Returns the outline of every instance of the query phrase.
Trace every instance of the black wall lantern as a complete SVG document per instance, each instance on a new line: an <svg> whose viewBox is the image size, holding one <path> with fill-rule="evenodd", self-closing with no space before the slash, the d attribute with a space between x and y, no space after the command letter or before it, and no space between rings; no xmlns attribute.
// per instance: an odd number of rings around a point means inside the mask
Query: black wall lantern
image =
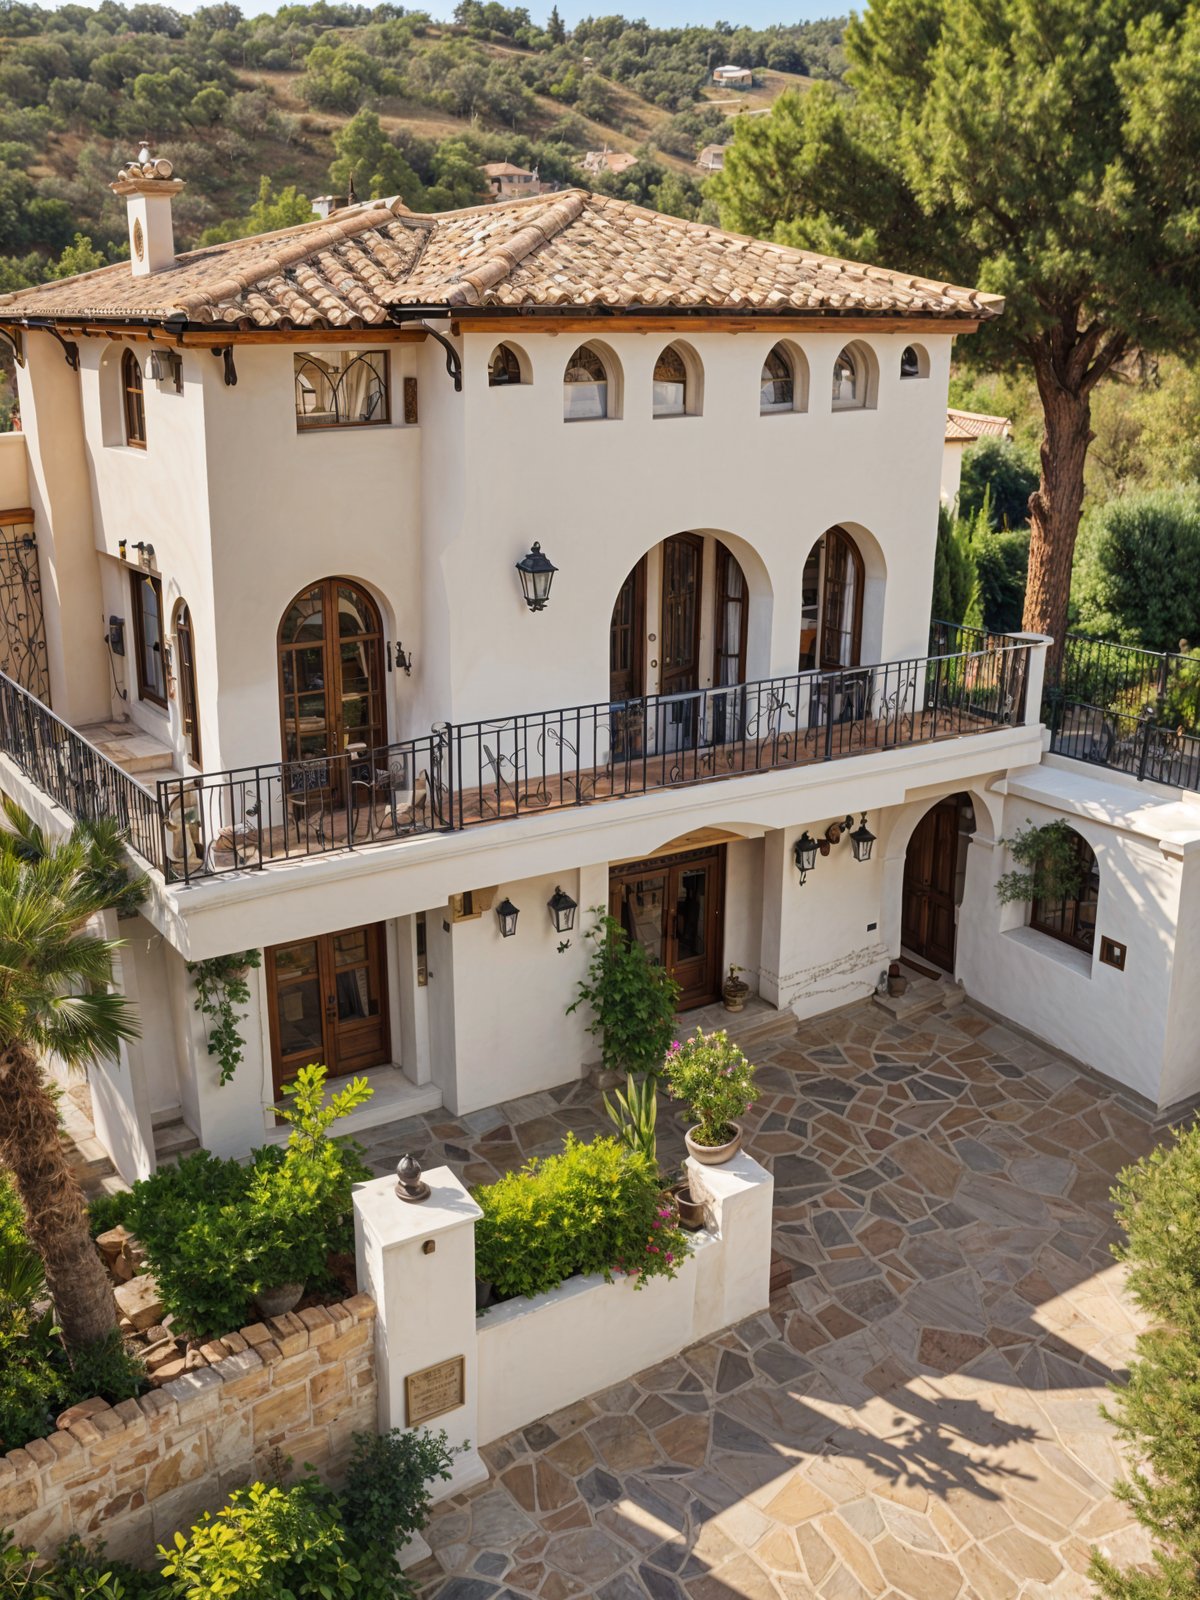
<svg viewBox="0 0 1200 1600"><path fill-rule="evenodd" d="M555 892L547 904L555 930L560 934L570 932L573 928L578 903L557 886Z"/></svg>
<svg viewBox="0 0 1200 1600"><path fill-rule="evenodd" d="M794 848L795 863L799 872L801 887L805 883L808 873L814 869L818 846L816 841L805 830L795 843Z"/></svg>
<svg viewBox="0 0 1200 1600"><path fill-rule="evenodd" d="M495 907L501 935L505 938L511 937L515 935L519 910L507 896Z"/></svg>
<svg viewBox="0 0 1200 1600"><path fill-rule="evenodd" d="M540 544L535 541L530 551L515 565L520 577L525 601L530 610L536 612L544 609L548 600L553 577L557 569L542 552Z"/></svg>
<svg viewBox="0 0 1200 1600"><path fill-rule="evenodd" d="M850 839L855 861L866 862L870 860L876 836L868 829L866 816L863 812L858 828L850 834Z"/></svg>

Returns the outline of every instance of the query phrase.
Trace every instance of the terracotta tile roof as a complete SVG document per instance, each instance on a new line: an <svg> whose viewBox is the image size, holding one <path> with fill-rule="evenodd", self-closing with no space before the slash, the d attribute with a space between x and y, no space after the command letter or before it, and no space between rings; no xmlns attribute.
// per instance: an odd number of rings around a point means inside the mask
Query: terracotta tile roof
<svg viewBox="0 0 1200 1600"><path fill-rule="evenodd" d="M1010 418L969 412L956 409L948 409L945 442L969 442L984 436L1012 437L1012 424Z"/></svg>
<svg viewBox="0 0 1200 1600"><path fill-rule="evenodd" d="M412 214L398 201L372 201L293 228L182 254L172 268L136 278L125 263L0 297L0 318L176 320L235 328L358 328L387 324L391 309L463 311L477 308L638 310L926 316L959 320L995 317L1004 304L996 296L734 235L578 189L431 215Z"/></svg>

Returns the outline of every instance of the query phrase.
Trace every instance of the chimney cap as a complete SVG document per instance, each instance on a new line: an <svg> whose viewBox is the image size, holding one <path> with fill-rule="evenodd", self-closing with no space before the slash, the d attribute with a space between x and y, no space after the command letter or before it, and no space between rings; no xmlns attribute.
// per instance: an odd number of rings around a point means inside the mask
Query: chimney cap
<svg viewBox="0 0 1200 1600"><path fill-rule="evenodd" d="M183 187L182 181L174 177L173 165L168 159L156 158L152 155L148 138L142 138L137 158L125 163L118 172L117 179L110 187L119 195L141 192L173 195Z"/></svg>

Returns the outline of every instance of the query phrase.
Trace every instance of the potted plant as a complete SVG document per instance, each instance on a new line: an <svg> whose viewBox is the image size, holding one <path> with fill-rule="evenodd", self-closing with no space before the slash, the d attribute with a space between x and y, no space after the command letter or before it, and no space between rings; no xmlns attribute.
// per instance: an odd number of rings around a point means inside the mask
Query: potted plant
<svg viewBox="0 0 1200 1600"><path fill-rule="evenodd" d="M672 1185L669 1192L674 1202L681 1227L690 1232L698 1231L704 1227L706 1222L704 1201L692 1195L690 1181L685 1168L679 1181Z"/></svg>
<svg viewBox="0 0 1200 1600"><path fill-rule="evenodd" d="M898 961L893 961L889 964L887 983L888 996L897 998L905 995L908 985L908 978L902 972Z"/></svg>
<svg viewBox="0 0 1200 1600"><path fill-rule="evenodd" d="M741 1145L742 1128L736 1119L747 1113L757 1097L753 1084L754 1068L722 1029L706 1036L699 1028L688 1041L671 1043L663 1068L672 1097L685 1102L696 1122L684 1136L689 1154L704 1164L721 1164L731 1159Z"/></svg>
<svg viewBox="0 0 1200 1600"><path fill-rule="evenodd" d="M722 991L724 1008L732 1012L740 1012L743 1008L749 992L749 985L737 975L746 969L731 963L728 975L724 981Z"/></svg>

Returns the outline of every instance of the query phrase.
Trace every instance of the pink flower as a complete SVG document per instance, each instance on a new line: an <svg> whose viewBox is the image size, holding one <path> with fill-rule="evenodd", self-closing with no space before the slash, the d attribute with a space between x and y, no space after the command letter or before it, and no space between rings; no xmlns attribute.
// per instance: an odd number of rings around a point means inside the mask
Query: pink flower
<svg viewBox="0 0 1200 1600"><path fill-rule="evenodd" d="M665 1259L668 1264L672 1264L674 1260L673 1254L669 1252L666 1252Z"/></svg>
<svg viewBox="0 0 1200 1600"><path fill-rule="evenodd" d="M662 1225L661 1221L657 1219L652 1220L652 1227L656 1229L660 1229Z"/></svg>

